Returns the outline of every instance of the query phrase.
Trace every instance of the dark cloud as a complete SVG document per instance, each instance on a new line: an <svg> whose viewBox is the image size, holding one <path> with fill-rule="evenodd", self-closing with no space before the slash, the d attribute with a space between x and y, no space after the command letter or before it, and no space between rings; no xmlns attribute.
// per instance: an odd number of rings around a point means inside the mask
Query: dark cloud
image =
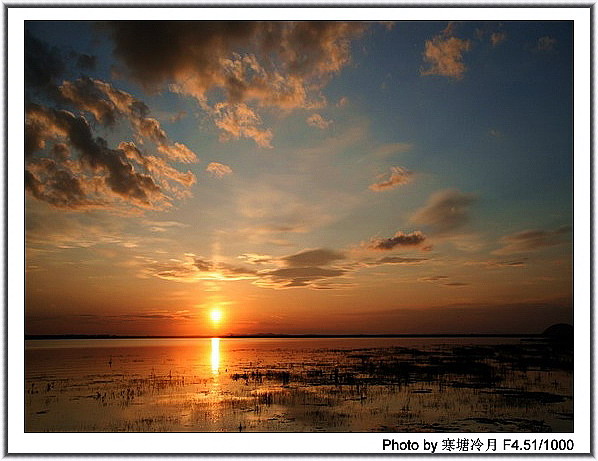
<svg viewBox="0 0 598 461"><path fill-rule="evenodd" d="M341 260L345 258L344 254L328 249L316 249L312 250L306 250L293 255L287 256L280 259L289 267L323 266L327 265L335 261Z"/></svg>
<svg viewBox="0 0 598 461"><path fill-rule="evenodd" d="M449 276L443 275L434 275L432 276L428 276L419 278L418 281L423 282L428 282L437 284L441 286L452 287L457 287L455 288L467 286L471 285L468 283L457 281L449 281Z"/></svg>
<svg viewBox="0 0 598 461"><path fill-rule="evenodd" d="M410 247L420 245L426 238L422 232L418 231L412 232L408 234L398 231L393 237L382 239L379 238L371 240L367 245L368 248L379 250L391 250L398 246L401 247L406 246Z"/></svg>
<svg viewBox="0 0 598 461"><path fill-rule="evenodd" d="M195 267L200 271L208 271L212 269L213 267L213 263L199 258L196 258L194 262Z"/></svg>
<svg viewBox="0 0 598 461"><path fill-rule="evenodd" d="M489 269L497 268L510 267L523 267L527 265L526 260L529 258L520 258L522 259L504 261L496 260L485 261L477 262L470 262L465 265L480 265L485 266Z"/></svg>
<svg viewBox="0 0 598 461"><path fill-rule="evenodd" d="M77 66L82 69L85 70L94 70L96 66L97 61L97 57L95 56L84 54L79 54L77 57Z"/></svg>
<svg viewBox="0 0 598 461"><path fill-rule="evenodd" d="M345 258L342 254L327 249L319 249L307 251L281 258L277 262L282 262L287 266L273 269L257 270L220 261L216 262L199 257L188 255L185 260L162 263L150 262L145 270L147 274L166 279L188 282L193 282L201 280L232 280L253 279L256 285L267 288L286 288L297 287L326 288L330 289L339 287L339 284L334 284L326 281L343 275L349 271L343 268L329 267L330 263ZM251 254L247 254L242 258L249 262L254 264L271 263L276 261L270 257Z"/></svg>
<svg viewBox="0 0 598 461"><path fill-rule="evenodd" d="M427 258L404 257L394 256L390 256L378 259L375 263L376 265L387 264L419 264L428 260Z"/></svg>
<svg viewBox="0 0 598 461"><path fill-rule="evenodd" d="M203 21L118 21L107 24L115 43L114 52L122 61L134 79L149 88L159 88L166 84L174 84L177 91L194 96L224 133L224 139L244 137L255 140L260 146L270 147L271 130L258 128L262 120L249 104L287 109L316 107L323 104L324 99L319 91L330 77L341 70L350 61L350 41L361 34L367 26L364 22L319 22ZM225 97L211 104L207 99L215 97L215 89L221 90Z"/></svg>
<svg viewBox="0 0 598 461"><path fill-rule="evenodd" d="M188 188L195 182L195 176L189 171L182 173L169 165L168 161L191 163L198 160L195 154L182 144L169 145L167 136L157 120L149 117L149 109L143 102L105 82L87 77L82 77L74 81L62 80L62 76L68 72L59 50L49 47L26 31L26 84L29 101L26 106L25 147L26 168L25 189L34 197L58 207L73 210L101 209L122 211L136 209L164 209L170 207L173 199L189 196ZM91 117L104 126L111 126L121 119L128 120L136 138L142 143L144 138L156 143L161 157L145 155L131 142L122 143L115 149L109 147L103 138L95 136L93 127L87 120ZM93 57L72 53L71 57L89 65ZM40 97L53 107L33 103L34 96Z"/></svg>
<svg viewBox="0 0 598 461"><path fill-rule="evenodd" d="M63 74L66 68L65 62L58 49L50 46L32 35L28 30L25 30L25 53L24 64L25 90L29 98L31 90L39 90L45 92L55 92L55 85L58 80Z"/></svg>
<svg viewBox="0 0 598 461"><path fill-rule="evenodd" d="M304 287L309 286L318 287L317 282L327 279L341 276L347 272L345 270L336 268L310 267L288 267L260 273L260 279L256 284L260 286L278 288Z"/></svg>
<svg viewBox="0 0 598 461"><path fill-rule="evenodd" d="M429 276L418 279L419 281L432 282L436 282L440 281L447 280L449 277L445 275L437 275L433 276Z"/></svg>
<svg viewBox="0 0 598 461"><path fill-rule="evenodd" d="M94 138L89 125L83 117L74 115L67 111L47 108L31 103L26 110L27 125L34 127L33 131L43 134L42 139L60 137L67 140L70 145L79 152L81 166L100 175L91 180L85 179L88 184L84 187L90 191L95 186L104 189L104 194L114 194L124 199L129 200L143 207L152 207L154 203L163 199L160 189L151 176L136 172L121 150L109 149L102 138ZM29 173L44 183L45 197L65 196L66 188L76 185L76 195L85 196L81 182L70 180L67 174L66 166L61 169L52 161L30 161L27 168ZM62 206L74 208L85 203L80 201L66 202ZM56 205L55 201L47 200ZM91 199L87 204L95 201Z"/></svg>
<svg viewBox="0 0 598 461"><path fill-rule="evenodd" d="M571 241L570 234L572 230L571 226L564 226L552 231L540 230L527 230L502 237L499 241L504 245L493 253L499 255L505 255L517 253L523 253L535 251L543 248L550 247L566 243Z"/></svg>
<svg viewBox="0 0 598 461"><path fill-rule="evenodd" d="M459 228L466 224L469 220L469 210L471 206L476 200L475 196L471 194L465 194L455 190L450 189L437 192L431 195L425 206L419 210L411 217L411 222L430 227L435 233L440 234L446 233Z"/></svg>
<svg viewBox="0 0 598 461"><path fill-rule="evenodd" d="M60 169L54 161L49 159L43 159L29 165L30 169L25 171L25 190L29 192L39 200L45 201L57 207L73 207L88 204L83 186L80 180L69 171L64 169ZM43 179L43 183L34 175L31 170L36 171Z"/></svg>
<svg viewBox="0 0 598 461"><path fill-rule="evenodd" d="M80 110L89 112L98 121L106 125L112 125L119 117L128 119L137 136L148 138L158 144L160 148L168 150L181 150L176 146L166 146L167 136L156 119L148 117L149 109L143 102L138 100L128 93L115 88L109 83L87 77L83 77L73 81L65 81L59 88L60 95L65 101ZM189 156L194 157L193 152Z"/></svg>

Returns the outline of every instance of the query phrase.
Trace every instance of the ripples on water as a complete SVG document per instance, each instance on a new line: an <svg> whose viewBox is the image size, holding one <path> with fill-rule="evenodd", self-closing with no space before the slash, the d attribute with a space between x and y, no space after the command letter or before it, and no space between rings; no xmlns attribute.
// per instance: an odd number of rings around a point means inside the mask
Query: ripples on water
<svg viewBox="0 0 598 461"><path fill-rule="evenodd" d="M290 432L330 431L461 432L573 432L572 351L562 345L538 341L494 338L356 339L215 339L54 340L26 341L25 424L28 432L196 431L200 432L225 431Z"/></svg>

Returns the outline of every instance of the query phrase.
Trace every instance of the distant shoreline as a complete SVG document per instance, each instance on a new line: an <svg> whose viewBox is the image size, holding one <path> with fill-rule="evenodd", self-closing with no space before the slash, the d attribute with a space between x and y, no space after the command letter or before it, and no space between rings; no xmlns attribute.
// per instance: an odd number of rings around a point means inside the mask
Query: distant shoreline
<svg viewBox="0 0 598 461"><path fill-rule="evenodd" d="M475 333L471 334L341 334L261 334L239 335L189 335L185 336L163 335L150 336L146 335L86 335L80 334L58 335L25 335L25 340L65 340L96 339L208 339L212 338L229 339L310 339L337 338L341 339L360 338L524 338L543 337L541 333L525 334L490 334Z"/></svg>

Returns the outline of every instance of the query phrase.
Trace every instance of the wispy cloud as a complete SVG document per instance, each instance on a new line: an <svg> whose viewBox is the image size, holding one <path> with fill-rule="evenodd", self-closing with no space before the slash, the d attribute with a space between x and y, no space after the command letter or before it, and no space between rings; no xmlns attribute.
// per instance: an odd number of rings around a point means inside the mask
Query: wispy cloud
<svg viewBox="0 0 598 461"><path fill-rule="evenodd" d="M390 175L387 179L377 183L371 184L369 187L370 190L375 191L379 191L390 190L402 185L410 183L413 179L414 173L402 167L391 167L391 171Z"/></svg>
<svg viewBox="0 0 598 461"><path fill-rule="evenodd" d="M323 118L320 114L315 113L311 115L306 119L308 125L316 127L323 130L329 128L333 122L331 120L327 120Z"/></svg>
<svg viewBox="0 0 598 461"><path fill-rule="evenodd" d="M345 259L345 256L339 252L327 249L315 249L311 250L305 250L295 254L281 258L281 259L287 266L292 267L321 266L324 266L339 260Z"/></svg>
<svg viewBox="0 0 598 461"><path fill-rule="evenodd" d="M174 281L193 283L200 281L222 281L253 280L254 284L264 288L287 288L300 287L321 288L321 282L344 275L349 271L344 268L334 266L331 264L345 258L344 254L328 249L312 249L275 259L253 254L245 254L241 258L252 265L261 264L271 264L270 268L260 270L228 263L223 261L215 261L197 256L188 252L183 258L160 262L150 258L145 258L141 274L144 278L151 276ZM332 284L327 284L327 288L332 288Z"/></svg>
<svg viewBox="0 0 598 461"><path fill-rule="evenodd" d="M542 230L527 230L508 235L501 238L500 242L503 246L492 253L499 255L505 255L530 252L545 248L563 244L571 241L569 235L572 230L570 226L564 226L552 231Z"/></svg>
<svg viewBox="0 0 598 461"><path fill-rule="evenodd" d="M469 220L469 211L472 204L476 202L476 197L471 194L465 194L453 189L439 191L431 195L424 207L416 211L411 218L411 222L429 227L434 233L443 234L453 231L465 225Z"/></svg>
<svg viewBox="0 0 598 461"><path fill-rule="evenodd" d="M392 143L384 144L376 148L371 154L377 157L389 157L390 155L407 152L413 149L413 144L407 143L398 142Z"/></svg>
<svg viewBox="0 0 598 461"><path fill-rule="evenodd" d="M257 278L257 274L255 270L218 261L212 261L189 253L184 255L182 259L171 259L167 261L157 261L151 258L144 258L144 262L142 270L140 274L143 277L156 277L167 280L190 283L194 283L200 281L219 280L223 281L228 280L244 280Z"/></svg>
<svg viewBox="0 0 598 461"><path fill-rule="evenodd" d="M206 167L206 171L219 178L221 178L227 175L232 174L232 169L227 165L216 162L212 162Z"/></svg>
<svg viewBox="0 0 598 461"><path fill-rule="evenodd" d="M498 32L493 32L490 36L490 41L492 45L493 46L497 46L505 40L506 40L507 36L505 32L503 31L496 31Z"/></svg>

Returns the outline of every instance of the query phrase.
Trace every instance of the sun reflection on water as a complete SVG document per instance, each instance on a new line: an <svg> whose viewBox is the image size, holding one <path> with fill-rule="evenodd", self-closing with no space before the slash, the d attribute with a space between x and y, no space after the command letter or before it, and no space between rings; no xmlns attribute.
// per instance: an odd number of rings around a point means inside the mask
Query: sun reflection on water
<svg viewBox="0 0 598 461"><path fill-rule="evenodd" d="M211 368L213 374L219 374L220 360L220 338L211 338Z"/></svg>

